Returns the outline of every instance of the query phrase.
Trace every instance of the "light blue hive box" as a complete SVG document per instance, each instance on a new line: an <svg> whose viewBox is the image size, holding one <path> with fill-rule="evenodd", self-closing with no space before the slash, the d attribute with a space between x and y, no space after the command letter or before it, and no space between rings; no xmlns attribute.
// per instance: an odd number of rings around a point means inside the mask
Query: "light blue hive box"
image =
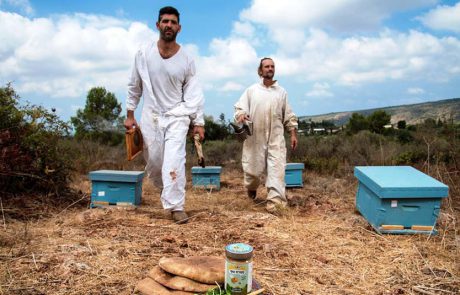
<svg viewBox="0 0 460 295"><path fill-rule="evenodd" d="M448 186L425 174L410 166L363 166L354 168L354 175L359 180L358 189L356 197L356 207L378 233L405 234L421 233L430 234L436 234L435 224L440 211L441 203L441 199L447 197L448 193Z"/></svg>
<svg viewBox="0 0 460 295"><path fill-rule="evenodd" d="M203 188L207 189L220 190L220 176L222 168L221 166L205 166L207 167L193 166L191 172L192 170L192 186L198 188Z"/></svg>
<svg viewBox="0 0 460 295"><path fill-rule="evenodd" d="M303 183L302 174L304 168L304 164L302 163L287 163L285 169L285 179L286 187L303 187Z"/></svg>
<svg viewBox="0 0 460 295"><path fill-rule="evenodd" d="M90 207L99 207L115 205L116 206L137 206L141 204L142 188L142 183L144 172L142 171L128 171L106 170L100 170L96 171L89 172L89 177L92 182L91 202Z"/></svg>

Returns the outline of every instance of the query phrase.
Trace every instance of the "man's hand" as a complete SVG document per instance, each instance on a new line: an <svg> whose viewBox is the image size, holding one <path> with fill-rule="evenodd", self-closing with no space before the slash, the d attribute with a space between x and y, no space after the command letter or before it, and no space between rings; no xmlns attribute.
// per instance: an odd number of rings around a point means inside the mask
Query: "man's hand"
<svg viewBox="0 0 460 295"><path fill-rule="evenodd" d="M203 141L205 137L205 131L204 126L194 126L193 131L193 135L198 134L199 134L200 138L200 141Z"/></svg>
<svg viewBox="0 0 460 295"><path fill-rule="evenodd" d="M251 120L250 119L249 115L245 114L240 115L237 119L237 123L243 123L247 120Z"/></svg>
<svg viewBox="0 0 460 295"><path fill-rule="evenodd" d="M290 137L291 143L291 149L294 150L296 149L298 141L297 138L297 131L298 130L295 129L291 130L290 135L291 133L291 139Z"/></svg>
<svg viewBox="0 0 460 295"><path fill-rule="evenodd" d="M137 122L134 116L134 111L130 111L130 109L127 113L127 117L124 122L124 125L127 130L129 130L133 128L134 125L137 129L138 125Z"/></svg>
<svg viewBox="0 0 460 295"><path fill-rule="evenodd" d="M137 122L135 118L127 118L126 120L125 118L124 125L127 130L130 130L134 125L137 129Z"/></svg>

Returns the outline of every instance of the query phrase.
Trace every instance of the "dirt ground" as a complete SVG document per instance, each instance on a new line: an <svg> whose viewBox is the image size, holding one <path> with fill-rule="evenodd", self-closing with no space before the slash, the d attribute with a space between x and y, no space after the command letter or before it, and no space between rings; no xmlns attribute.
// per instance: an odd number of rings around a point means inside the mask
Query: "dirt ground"
<svg viewBox="0 0 460 295"><path fill-rule="evenodd" d="M161 208L158 191L145 179L143 185L142 205L135 209L89 209L91 185L85 175L75 180L74 187L82 192L81 199L47 205L39 200L26 200L19 196L2 202L2 216L0 227L0 294L132 294L136 285L163 256L224 255L224 245L235 242L245 242L255 247L254 278L267 290L267 294L460 294L460 238L459 231L460 209L451 199L459 200L460 196L451 196L444 201L437 227L440 233L436 236L418 235L378 235L355 209L356 180L351 176L341 179L310 174L305 175L304 188L287 190L292 206L280 216L269 215L264 208L265 190L260 188L255 202L247 198L242 182L242 175L237 171L224 171L221 177L221 191L209 191L193 188L188 176L186 207L192 218L187 225L175 225Z"/></svg>

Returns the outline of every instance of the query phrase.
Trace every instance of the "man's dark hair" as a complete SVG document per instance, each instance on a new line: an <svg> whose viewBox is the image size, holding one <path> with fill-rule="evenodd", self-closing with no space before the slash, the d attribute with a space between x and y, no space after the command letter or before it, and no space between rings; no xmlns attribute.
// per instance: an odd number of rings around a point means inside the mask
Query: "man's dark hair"
<svg viewBox="0 0 460 295"><path fill-rule="evenodd" d="M176 16L178 20L178 24L180 22L180 18L179 15L180 15L177 9L171 6L167 6L162 8L159 10L158 22L162 21L161 20L161 16L165 14L171 14Z"/></svg>
<svg viewBox="0 0 460 295"><path fill-rule="evenodd" d="M261 59L260 62L258 69L258 73L260 77L262 74L262 67L263 61L268 60L272 60L273 62L273 59L269 57L265 57Z"/></svg>

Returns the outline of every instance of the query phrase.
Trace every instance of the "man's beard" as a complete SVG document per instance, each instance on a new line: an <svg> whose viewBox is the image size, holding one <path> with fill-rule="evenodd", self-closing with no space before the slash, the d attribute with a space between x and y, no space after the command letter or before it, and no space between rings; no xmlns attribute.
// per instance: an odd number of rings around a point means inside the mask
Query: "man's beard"
<svg viewBox="0 0 460 295"><path fill-rule="evenodd" d="M163 40L168 42L176 40L176 37L178 32L175 32L171 30L168 32L172 32L172 34L167 35L165 31L161 31L161 34L160 35Z"/></svg>
<svg viewBox="0 0 460 295"><path fill-rule="evenodd" d="M265 73L262 77L266 79L272 79L274 77L274 73L272 72L269 72Z"/></svg>

